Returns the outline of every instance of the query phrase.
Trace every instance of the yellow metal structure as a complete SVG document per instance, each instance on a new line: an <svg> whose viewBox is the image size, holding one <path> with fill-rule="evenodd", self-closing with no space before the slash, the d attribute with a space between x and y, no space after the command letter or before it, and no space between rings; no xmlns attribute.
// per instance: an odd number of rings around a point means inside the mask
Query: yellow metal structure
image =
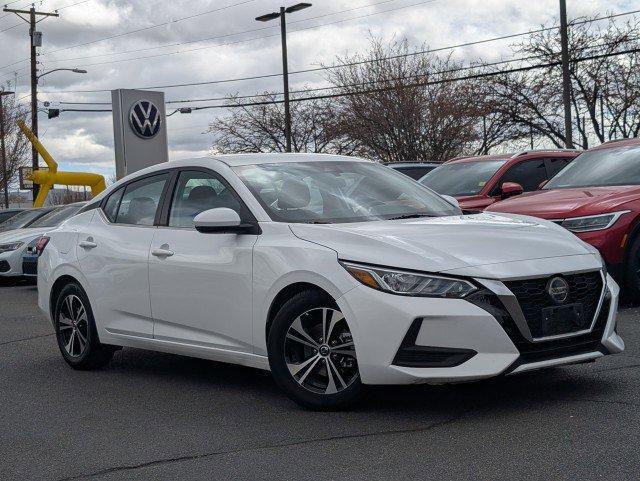
<svg viewBox="0 0 640 481"><path fill-rule="evenodd" d="M49 170L37 170L32 173L31 180L40 186L39 194L34 202L34 207L42 207L51 188L55 185L62 185L85 186L90 187L93 198L106 189L106 185L104 177L100 174L76 172L68 172L58 171L58 165L38 139L28 127L22 121L18 121L18 125L22 131L34 146L47 165Z"/></svg>

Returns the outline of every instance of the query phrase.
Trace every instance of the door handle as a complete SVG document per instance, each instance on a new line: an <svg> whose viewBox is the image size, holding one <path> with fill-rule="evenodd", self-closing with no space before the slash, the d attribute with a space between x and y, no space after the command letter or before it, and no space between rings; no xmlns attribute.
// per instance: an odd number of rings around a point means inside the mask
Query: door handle
<svg viewBox="0 0 640 481"><path fill-rule="evenodd" d="M151 252L152 255L156 257L163 258L170 257L174 255L174 252L168 249L162 248L158 248L160 249L153 249Z"/></svg>
<svg viewBox="0 0 640 481"><path fill-rule="evenodd" d="M80 241L78 245L82 248L87 249L92 249L97 247L97 245L93 240L92 238L88 238L87 240L81 241Z"/></svg>

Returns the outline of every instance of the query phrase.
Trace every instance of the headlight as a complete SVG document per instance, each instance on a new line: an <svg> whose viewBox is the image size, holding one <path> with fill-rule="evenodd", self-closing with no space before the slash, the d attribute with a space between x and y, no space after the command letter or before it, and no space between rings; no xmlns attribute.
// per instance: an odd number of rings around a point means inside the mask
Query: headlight
<svg viewBox="0 0 640 481"><path fill-rule="evenodd" d="M621 211L617 212L592 216L580 217L566 219L562 221L561 226L573 232L587 232L607 229L614 225L617 220L624 214L625 214L631 211Z"/></svg>
<svg viewBox="0 0 640 481"><path fill-rule="evenodd" d="M456 298L462 298L478 289L468 281L432 275L421 274L398 270L341 262L344 268L356 279L363 284L374 289L399 295L429 297Z"/></svg>
<svg viewBox="0 0 640 481"><path fill-rule="evenodd" d="M3 253L17 250L18 249L24 245L24 243L22 242L16 242L12 243L0 244L0 253Z"/></svg>

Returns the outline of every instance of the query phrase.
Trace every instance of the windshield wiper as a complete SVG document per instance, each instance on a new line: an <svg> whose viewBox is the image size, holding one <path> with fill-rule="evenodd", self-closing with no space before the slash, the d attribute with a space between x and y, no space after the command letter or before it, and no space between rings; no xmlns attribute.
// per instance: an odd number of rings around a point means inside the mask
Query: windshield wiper
<svg viewBox="0 0 640 481"><path fill-rule="evenodd" d="M412 214L407 214L401 215L387 219L388 220L393 220L410 219L414 218L431 217L435 217L434 215L430 214L424 214L414 213Z"/></svg>

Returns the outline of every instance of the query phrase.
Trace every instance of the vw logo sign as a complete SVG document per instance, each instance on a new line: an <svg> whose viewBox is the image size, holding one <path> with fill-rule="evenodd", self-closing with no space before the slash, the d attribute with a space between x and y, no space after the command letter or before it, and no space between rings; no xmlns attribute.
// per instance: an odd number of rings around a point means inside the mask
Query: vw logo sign
<svg viewBox="0 0 640 481"><path fill-rule="evenodd" d="M148 100L139 100L130 108L129 119L130 125L135 134L140 137L146 139L151 139L158 133L161 127L161 115L158 107Z"/></svg>
<svg viewBox="0 0 640 481"><path fill-rule="evenodd" d="M547 284L546 289L547 293L552 300L557 304L561 304L567 301L569 294L569 285L567 281L561 277L553 277Z"/></svg>

